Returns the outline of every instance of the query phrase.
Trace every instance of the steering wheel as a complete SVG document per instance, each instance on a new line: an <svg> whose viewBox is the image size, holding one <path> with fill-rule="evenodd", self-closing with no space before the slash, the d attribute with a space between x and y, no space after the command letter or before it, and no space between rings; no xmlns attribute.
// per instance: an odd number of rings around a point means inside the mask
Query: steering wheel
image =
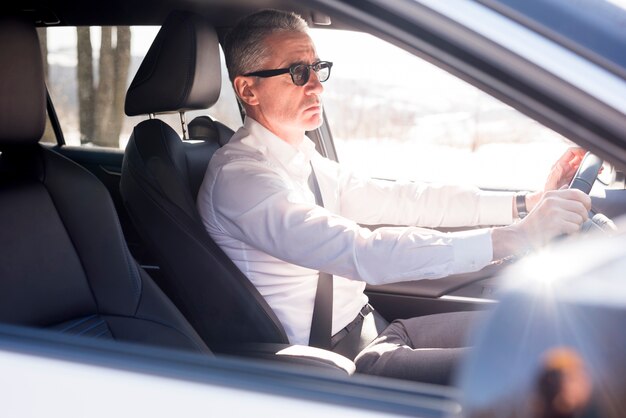
<svg viewBox="0 0 626 418"><path fill-rule="evenodd" d="M588 151L583 158L580 165L569 186L570 189L577 189L589 194L596 179L603 165L603 160ZM614 223L607 217L600 213L595 213L592 208L589 214L589 218L581 227L581 231L586 232L594 230L600 230L609 233L616 231L617 229Z"/></svg>
<svg viewBox="0 0 626 418"><path fill-rule="evenodd" d="M603 164L603 160L588 151L583 158L569 186L570 189L577 189L582 191L587 194L589 194L594 183L600 171Z"/></svg>

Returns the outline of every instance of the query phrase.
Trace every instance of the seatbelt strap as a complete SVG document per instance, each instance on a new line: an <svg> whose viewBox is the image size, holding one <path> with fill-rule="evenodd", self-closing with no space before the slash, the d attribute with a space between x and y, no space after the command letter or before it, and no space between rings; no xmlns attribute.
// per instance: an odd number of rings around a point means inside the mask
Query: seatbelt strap
<svg viewBox="0 0 626 418"><path fill-rule="evenodd" d="M310 346L331 350L333 286L332 275L320 271L319 274L311 326L309 341ZM313 168L311 164L311 174L308 181L311 189L315 196L316 204L323 207L324 206L318 182Z"/></svg>

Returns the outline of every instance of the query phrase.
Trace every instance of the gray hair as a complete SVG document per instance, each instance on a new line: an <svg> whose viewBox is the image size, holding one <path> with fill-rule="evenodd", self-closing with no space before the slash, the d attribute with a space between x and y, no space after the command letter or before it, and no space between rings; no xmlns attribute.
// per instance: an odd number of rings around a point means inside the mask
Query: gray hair
<svg viewBox="0 0 626 418"><path fill-rule="evenodd" d="M238 22L227 35L224 49L226 62L231 82L238 76L249 72L258 71L270 54L269 48L265 45L264 40L268 35L280 32L295 32L308 33L308 26L305 20L295 13L271 9L266 9L245 17Z"/></svg>

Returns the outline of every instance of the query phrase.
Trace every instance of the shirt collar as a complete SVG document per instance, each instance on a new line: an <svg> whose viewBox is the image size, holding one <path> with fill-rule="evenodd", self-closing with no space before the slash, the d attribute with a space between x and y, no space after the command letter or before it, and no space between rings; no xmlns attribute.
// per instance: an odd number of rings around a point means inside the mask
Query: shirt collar
<svg viewBox="0 0 626 418"><path fill-rule="evenodd" d="M307 177L310 175L310 162L315 150L315 144L304 134L303 139L298 146L294 146L274 134L258 122L250 117L245 116L243 128L250 134L242 138L241 142L256 149L263 154L269 159L280 164L290 173Z"/></svg>

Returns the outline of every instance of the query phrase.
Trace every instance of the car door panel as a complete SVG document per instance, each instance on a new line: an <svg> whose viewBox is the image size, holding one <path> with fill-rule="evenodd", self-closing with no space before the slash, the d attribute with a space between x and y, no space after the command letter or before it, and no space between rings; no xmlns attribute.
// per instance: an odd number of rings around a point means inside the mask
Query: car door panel
<svg viewBox="0 0 626 418"><path fill-rule="evenodd" d="M426 279L380 285L368 285L365 290L371 304L388 320L413 317L438 313L483 309L489 309L495 302L491 299L499 286L497 276L508 263L496 263L488 266L477 272L454 275L439 279L430 280Z"/></svg>

